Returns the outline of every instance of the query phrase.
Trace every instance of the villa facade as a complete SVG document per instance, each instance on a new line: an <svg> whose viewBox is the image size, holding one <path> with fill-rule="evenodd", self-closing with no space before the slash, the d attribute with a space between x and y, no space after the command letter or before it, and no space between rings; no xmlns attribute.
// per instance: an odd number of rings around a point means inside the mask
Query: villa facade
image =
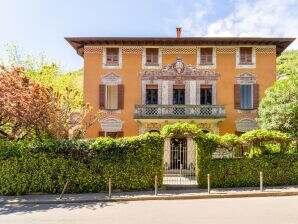
<svg viewBox="0 0 298 224"><path fill-rule="evenodd" d="M257 128L256 117L259 102L264 95L264 91L276 81L276 57L295 39L291 38L244 38L196 37L184 38L180 37L181 30L177 28L177 37L173 38L104 37L82 38L66 38L80 56L84 57L84 101L90 103L94 108L98 108L104 111L105 117L88 131L86 138L95 138L99 136L110 136L114 137L127 136L132 136L151 131L158 131L166 124L174 123L179 121L193 123L202 129L206 131L222 135L226 133L234 133L239 134Z"/></svg>

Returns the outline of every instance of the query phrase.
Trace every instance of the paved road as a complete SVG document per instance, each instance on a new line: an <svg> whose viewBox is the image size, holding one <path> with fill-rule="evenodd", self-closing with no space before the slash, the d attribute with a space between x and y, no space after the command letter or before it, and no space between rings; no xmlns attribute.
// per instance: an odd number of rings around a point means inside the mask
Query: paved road
<svg viewBox="0 0 298 224"><path fill-rule="evenodd" d="M0 223L3 224L39 223L37 224L50 223L69 223L73 224L78 223L85 223L89 224L96 223L115 224L119 223L140 224L149 224L168 223L172 224L179 223L238 223L259 223L298 224L298 196L291 196L289 197L275 197L253 198L221 199L209 199L158 201L140 201L122 202L100 203L74 204L29 205L9 206L7 205L0 207Z"/></svg>

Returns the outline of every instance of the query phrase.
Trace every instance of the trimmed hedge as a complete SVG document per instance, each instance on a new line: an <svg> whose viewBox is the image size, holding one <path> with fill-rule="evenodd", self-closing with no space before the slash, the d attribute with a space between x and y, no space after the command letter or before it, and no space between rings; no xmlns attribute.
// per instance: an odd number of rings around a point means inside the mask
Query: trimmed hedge
<svg viewBox="0 0 298 224"><path fill-rule="evenodd" d="M67 193L97 192L107 190L108 178L112 178L113 189L126 190L142 190L154 188L154 178L156 174L162 184L163 138L157 134L146 134L135 137L115 139L109 138L99 138L94 141L72 141L68 140L58 141L47 141L42 143L30 144L26 145L21 153L10 153L9 156L2 157L0 169L0 195L11 195L37 192L54 193L60 193L66 180L70 180L70 186L67 190Z"/></svg>
<svg viewBox="0 0 298 224"><path fill-rule="evenodd" d="M199 185L202 188L206 188L207 184L207 173L211 174L211 187L238 187L259 186L259 174L261 170L264 174L264 185L270 186L285 185L294 185L298 184L298 154L293 154L289 155L285 154L272 154L270 155L264 155L260 157L252 158L244 158L222 159L215 159L210 161L201 169L197 176Z"/></svg>

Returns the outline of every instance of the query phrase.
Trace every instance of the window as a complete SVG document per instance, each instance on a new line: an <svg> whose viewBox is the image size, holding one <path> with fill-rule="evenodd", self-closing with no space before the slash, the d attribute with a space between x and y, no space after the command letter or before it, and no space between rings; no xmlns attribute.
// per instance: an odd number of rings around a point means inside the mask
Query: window
<svg viewBox="0 0 298 224"><path fill-rule="evenodd" d="M252 47L240 47L240 64L252 64Z"/></svg>
<svg viewBox="0 0 298 224"><path fill-rule="evenodd" d="M101 109L112 110L116 110L123 109L124 103L124 89L123 85L101 85L103 84L99 85L99 108Z"/></svg>
<svg viewBox="0 0 298 224"><path fill-rule="evenodd" d="M259 84L255 84L246 83L242 84L234 84L234 107L235 109L244 110L248 110L257 109L259 104Z"/></svg>
<svg viewBox="0 0 298 224"><path fill-rule="evenodd" d="M123 133L121 132L105 132L105 136L108 137L116 138L124 136L123 135Z"/></svg>
<svg viewBox="0 0 298 224"><path fill-rule="evenodd" d="M101 131L98 133L98 137L107 137L116 138L123 137L123 132L121 131L111 131L109 132L105 131Z"/></svg>
<svg viewBox="0 0 298 224"><path fill-rule="evenodd" d="M183 86L174 86L173 91L173 104L185 104L185 87Z"/></svg>
<svg viewBox="0 0 298 224"><path fill-rule="evenodd" d="M156 85L147 85L146 88L146 104L158 104L158 86Z"/></svg>
<svg viewBox="0 0 298 224"><path fill-rule="evenodd" d="M200 64L203 65L209 65L213 64L212 62L213 54L212 56L213 48L201 48L200 51Z"/></svg>
<svg viewBox="0 0 298 224"><path fill-rule="evenodd" d="M144 47L143 49L142 58L142 68L145 69L161 69L162 67L162 54L159 48L149 47L148 48Z"/></svg>
<svg viewBox="0 0 298 224"><path fill-rule="evenodd" d="M240 88L241 99L240 100L240 108L243 109L253 109L253 86L251 85L241 85Z"/></svg>
<svg viewBox="0 0 298 224"><path fill-rule="evenodd" d="M106 105L105 109L118 109L118 86L116 85L107 85L106 88L106 93L107 91L106 98Z"/></svg>
<svg viewBox="0 0 298 224"><path fill-rule="evenodd" d="M156 65L160 64L158 62L158 48L146 48L146 65Z"/></svg>
<svg viewBox="0 0 298 224"><path fill-rule="evenodd" d="M210 85L201 85L200 90L200 104L203 105L212 105L212 86Z"/></svg>
<svg viewBox="0 0 298 224"><path fill-rule="evenodd" d="M119 48L106 48L106 64L109 65L119 65Z"/></svg>

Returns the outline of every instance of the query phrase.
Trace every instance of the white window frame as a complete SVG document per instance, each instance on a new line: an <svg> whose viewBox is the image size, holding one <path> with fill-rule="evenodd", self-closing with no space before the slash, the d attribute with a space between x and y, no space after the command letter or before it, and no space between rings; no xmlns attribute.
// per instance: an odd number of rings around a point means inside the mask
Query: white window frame
<svg viewBox="0 0 298 224"><path fill-rule="evenodd" d="M103 51L102 64L102 68L107 69L121 69L122 67L122 47L112 46L105 46L107 47L103 47ZM118 65L107 65L106 61L107 59L107 48L118 48L119 50L119 61Z"/></svg>
<svg viewBox="0 0 298 224"><path fill-rule="evenodd" d="M162 67L162 52L160 48L161 47L152 46L148 46L143 48L142 57L142 68L145 69L161 69ZM148 48L157 48L158 50L158 65L146 65L146 49Z"/></svg>
<svg viewBox="0 0 298 224"><path fill-rule="evenodd" d="M237 47L236 48L236 68L238 69L245 68L249 68L251 69L256 68L256 47L252 46L241 46ZM240 47L250 47L252 48L252 64L241 64L240 61Z"/></svg>
<svg viewBox="0 0 298 224"><path fill-rule="evenodd" d="M214 46L201 46L197 48L197 68L200 69L216 69L216 47ZM212 64L210 65L204 65L200 64L200 58L201 60L200 54L201 56L200 52L201 54L201 48L212 48Z"/></svg>

